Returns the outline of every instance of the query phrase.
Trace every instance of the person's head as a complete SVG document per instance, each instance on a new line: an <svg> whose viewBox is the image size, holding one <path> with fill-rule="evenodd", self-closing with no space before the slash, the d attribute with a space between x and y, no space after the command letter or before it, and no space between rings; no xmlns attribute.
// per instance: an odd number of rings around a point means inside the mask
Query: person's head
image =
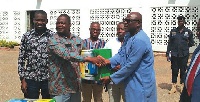
<svg viewBox="0 0 200 102"><path fill-rule="evenodd" d="M183 27L185 23L185 17L183 16L179 16L177 17L178 23L178 27Z"/></svg>
<svg viewBox="0 0 200 102"><path fill-rule="evenodd" d="M197 30L196 34L199 40L200 40L200 17L199 20L197 24Z"/></svg>
<svg viewBox="0 0 200 102"><path fill-rule="evenodd" d="M62 14L57 18L56 25L56 29L58 34L70 34L71 21L70 17L66 14Z"/></svg>
<svg viewBox="0 0 200 102"><path fill-rule="evenodd" d="M123 22L119 22L117 25L117 33L118 39L123 39L125 35L125 30L124 23Z"/></svg>
<svg viewBox="0 0 200 102"><path fill-rule="evenodd" d="M36 30L37 31L41 31L46 30L46 24L48 23L47 14L46 12L42 10L39 10L35 12L33 20L34 26Z"/></svg>
<svg viewBox="0 0 200 102"><path fill-rule="evenodd" d="M126 32L130 32L130 34L134 34L138 32L142 27L142 15L138 12L131 12L130 15L129 13L125 19L123 19L123 21L125 25Z"/></svg>
<svg viewBox="0 0 200 102"><path fill-rule="evenodd" d="M90 25L89 32L90 30L90 38L93 40L97 40L99 36L101 30L100 25L98 22L92 22Z"/></svg>

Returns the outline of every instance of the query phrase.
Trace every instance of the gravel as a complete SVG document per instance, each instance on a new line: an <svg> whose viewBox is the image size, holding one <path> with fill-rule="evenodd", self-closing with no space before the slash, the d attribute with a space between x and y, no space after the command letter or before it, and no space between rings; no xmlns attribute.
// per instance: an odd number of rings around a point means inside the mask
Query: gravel
<svg viewBox="0 0 200 102"><path fill-rule="evenodd" d="M18 50L13 49L9 50L2 50L1 48L0 53L0 73L1 71L0 78L0 102L4 102L10 99L15 98L23 98L23 95L20 89L20 81L17 72L17 66ZM162 53L155 53L155 67L157 86L157 94L158 102L178 102L180 94L180 92L179 91L175 93L171 94L168 94L169 89L170 91L171 85L171 75L170 62L167 62L166 59ZM104 102L108 102L108 93L103 92L103 100ZM179 78L178 79L179 81Z"/></svg>

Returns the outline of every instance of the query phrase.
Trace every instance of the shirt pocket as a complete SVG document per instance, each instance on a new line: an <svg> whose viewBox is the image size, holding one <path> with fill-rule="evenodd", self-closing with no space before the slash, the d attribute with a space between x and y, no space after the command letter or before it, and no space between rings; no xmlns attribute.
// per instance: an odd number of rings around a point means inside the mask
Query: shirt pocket
<svg viewBox="0 0 200 102"><path fill-rule="evenodd" d="M188 41L188 37L190 36L182 36L182 38L184 41Z"/></svg>
<svg viewBox="0 0 200 102"><path fill-rule="evenodd" d="M76 51L74 47L76 47L72 44L65 44L66 50L68 50L68 52L75 52Z"/></svg>
<svg viewBox="0 0 200 102"><path fill-rule="evenodd" d="M183 49L188 50L188 46L187 48L189 41L187 36L182 36L181 42L180 42Z"/></svg>

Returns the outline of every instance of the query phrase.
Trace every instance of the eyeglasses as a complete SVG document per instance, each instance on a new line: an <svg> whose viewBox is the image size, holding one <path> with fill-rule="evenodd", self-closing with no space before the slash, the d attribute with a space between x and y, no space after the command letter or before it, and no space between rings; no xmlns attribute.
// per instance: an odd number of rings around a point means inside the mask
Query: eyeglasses
<svg viewBox="0 0 200 102"><path fill-rule="evenodd" d="M100 31L102 30L100 29L90 28L91 31L95 31L95 30L99 32Z"/></svg>
<svg viewBox="0 0 200 102"><path fill-rule="evenodd" d="M134 21L138 21L139 22L141 20L131 19L123 19L123 22L128 23L130 23Z"/></svg>

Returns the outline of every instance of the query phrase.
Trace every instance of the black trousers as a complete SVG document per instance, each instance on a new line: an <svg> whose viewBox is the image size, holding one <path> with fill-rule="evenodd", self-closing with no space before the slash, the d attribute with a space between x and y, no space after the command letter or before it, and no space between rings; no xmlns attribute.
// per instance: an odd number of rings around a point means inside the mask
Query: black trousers
<svg viewBox="0 0 200 102"><path fill-rule="evenodd" d="M179 71L180 68L180 82L181 84L184 83L185 79L185 72L187 68L187 66L189 55L187 56L182 57L178 57L172 56L171 58L171 62L172 76L172 83L177 83L177 79Z"/></svg>
<svg viewBox="0 0 200 102"><path fill-rule="evenodd" d="M191 102L191 96L188 95L187 90L184 84L184 87L180 96L180 98L179 102Z"/></svg>
<svg viewBox="0 0 200 102"><path fill-rule="evenodd" d="M24 94L25 99L26 98L33 99L39 99L40 92L40 88L41 90L42 99L50 99L50 96L48 86L48 81L47 80L45 81L38 81L27 79L26 78L27 88L27 94Z"/></svg>

